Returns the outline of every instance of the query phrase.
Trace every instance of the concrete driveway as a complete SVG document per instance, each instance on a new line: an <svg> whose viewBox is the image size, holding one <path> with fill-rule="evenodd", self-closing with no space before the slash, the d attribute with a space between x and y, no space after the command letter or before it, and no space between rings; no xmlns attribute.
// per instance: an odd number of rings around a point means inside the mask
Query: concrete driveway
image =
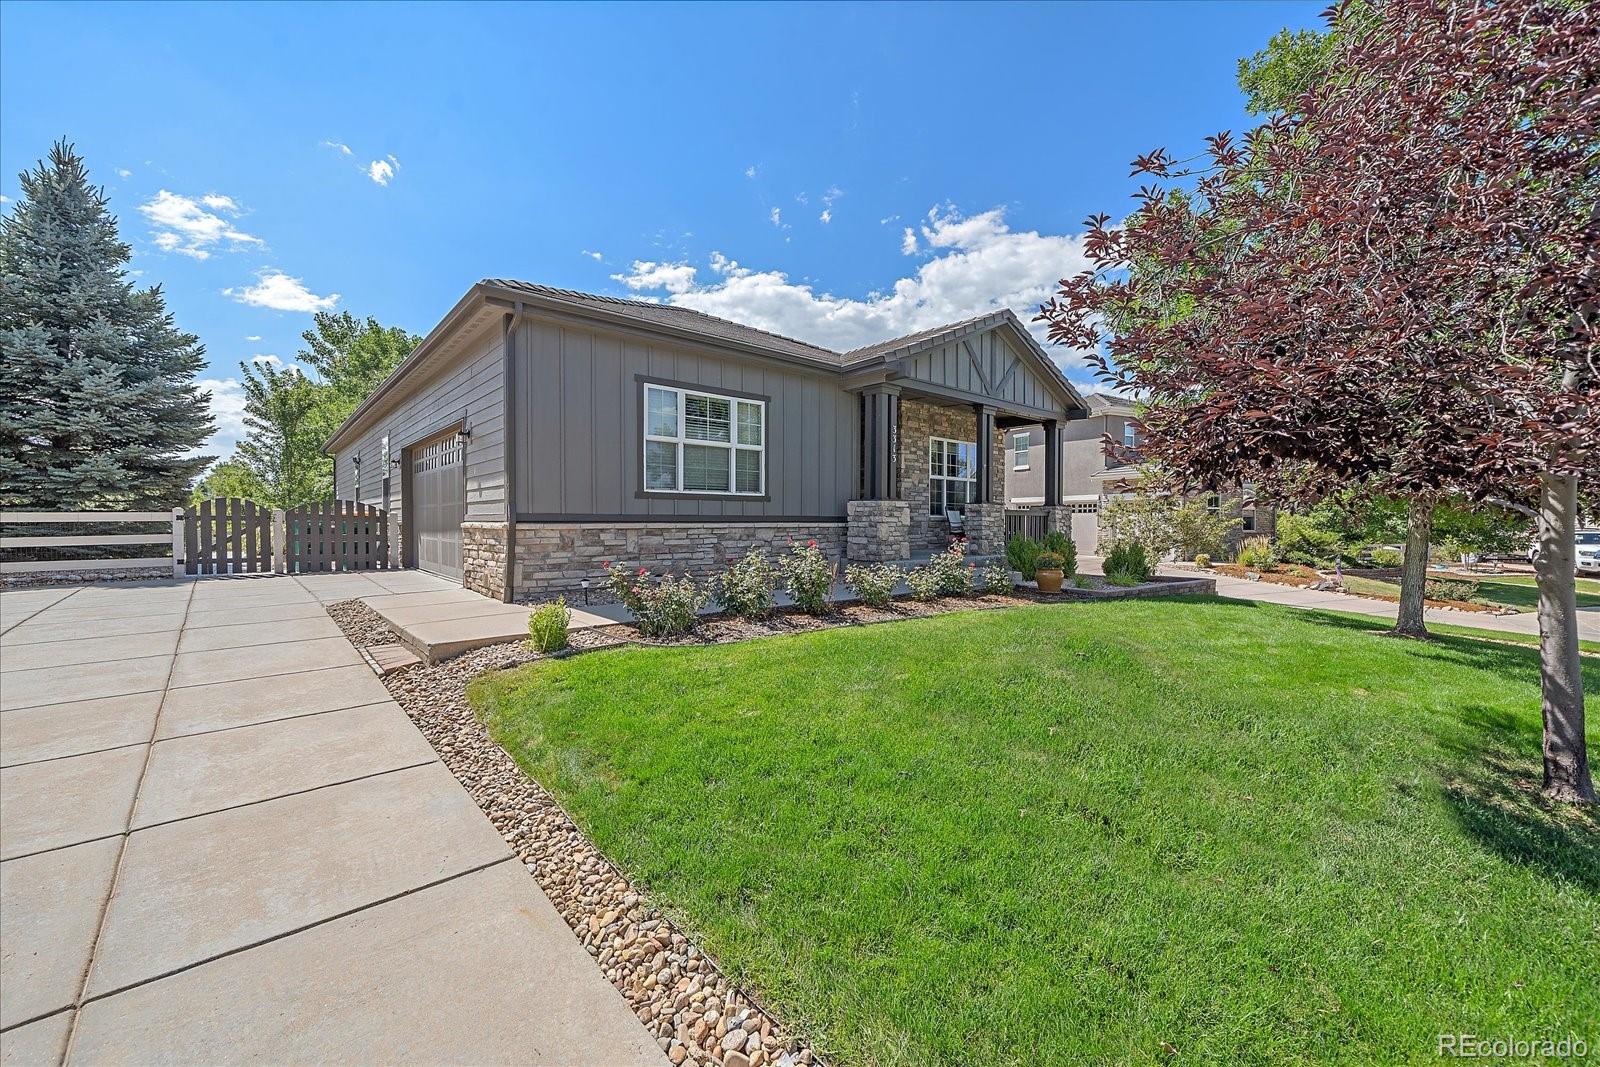
<svg viewBox="0 0 1600 1067"><path fill-rule="evenodd" d="M0 1061L9 1064L290 1062L660 1064L666 1059L487 820L322 609L325 601L441 588L444 583L412 571L366 575L230 578L0 592Z"/></svg>

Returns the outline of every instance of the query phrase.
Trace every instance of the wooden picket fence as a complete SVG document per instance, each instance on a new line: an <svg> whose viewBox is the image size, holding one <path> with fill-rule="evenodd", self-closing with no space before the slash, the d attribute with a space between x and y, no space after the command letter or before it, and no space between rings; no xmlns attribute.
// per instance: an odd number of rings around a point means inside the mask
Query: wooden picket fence
<svg viewBox="0 0 1600 1067"><path fill-rule="evenodd" d="M385 569L389 567L388 520L384 508L349 500L335 500L274 512L245 499L218 498L178 513L181 517L183 544L183 574L301 573Z"/></svg>
<svg viewBox="0 0 1600 1067"><path fill-rule="evenodd" d="M203 501L186 514L184 526L184 551L185 573L192 575L267 573L273 571L272 512L249 500L234 498L217 498Z"/></svg>
<svg viewBox="0 0 1600 1067"><path fill-rule="evenodd" d="M385 569L389 568L388 518L385 510L376 506L348 500L336 500L285 511L284 552L288 572L293 573Z"/></svg>

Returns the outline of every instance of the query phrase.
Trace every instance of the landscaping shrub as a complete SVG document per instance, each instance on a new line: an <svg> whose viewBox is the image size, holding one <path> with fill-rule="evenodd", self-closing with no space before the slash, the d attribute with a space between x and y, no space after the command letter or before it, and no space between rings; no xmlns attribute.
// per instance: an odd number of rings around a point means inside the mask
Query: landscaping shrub
<svg viewBox="0 0 1600 1067"><path fill-rule="evenodd" d="M1228 537L1243 525L1243 519L1238 513L1242 505L1240 497L1219 497L1216 510L1211 510L1207 495L1190 497L1175 507L1172 513L1172 539L1178 558L1191 559L1198 554L1220 553Z"/></svg>
<svg viewBox="0 0 1600 1067"><path fill-rule="evenodd" d="M752 548L742 559L731 562L726 571L715 580L715 597L724 610L733 615L753 619L766 618L774 609L774 592L779 579L777 570L760 549Z"/></svg>
<svg viewBox="0 0 1600 1067"><path fill-rule="evenodd" d="M611 590L635 618L635 626L643 635L654 637L678 635L689 632L697 622L697 611L709 601L710 593L687 575L677 579L668 574L652 582L647 567L633 573L621 564L610 564L607 568L608 584Z"/></svg>
<svg viewBox="0 0 1600 1067"><path fill-rule="evenodd" d="M832 609L832 589L836 573L836 566L818 546L815 540L810 540L804 545L794 543L787 555L780 560L779 567L785 590L798 608L809 614L824 614Z"/></svg>
<svg viewBox="0 0 1600 1067"><path fill-rule="evenodd" d="M993 564L983 569L982 575L984 592L995 595L1007 595L1013 591L1013 581L1010 567L1002 564Z"/></svg>
<svg viewBox="0 0 1600 1067"><path fill-rule="evenodd" d="M1036 571L1064 570L1064 559L1059 553L1048 551L1040 551L1036 561Z"/></svg>
<svg viewBox="0 0 1600 1067"><path fill-rule="evenodd" d="M1141 580L1130 575L1122 573L1112 573L1104 576L1107 583L1114 586L1121 587L1131 587L1141 584Z"/></svg>
<svg viewBox="0 0 1600 1067"><path fill-rule="evenodd" d="M1022 535L1016 535L1009 539L1006 546L1006 557L1011 569L1020 572L1024 580L1033 580L1035 576L1036 560L1042 546L1032 539Z"/></svg>
<svg viewBox="0 0 1600 1067"><path fill-rule="evenodd" d="M1337 531L1327 529L1305 516L1284 513L1278 516L1276 526L1276 557L1280 560L1316 567L1330 566L1340 557L1341 537Z"/></svg>
<svg viewBox="0 0 1600 1067"><path fill-rule="evenodd" d="M1070 577L1076 573L1077 554L1075 544L1071 538L1061 531L1051 531L1041 542L1041 550L1052 552L1062 557L1062 568L1065 576Z"/></svg>
<svg viewBox="0 0 1600 1067"><path fill-rule="evenodd" d="M550 653L566 648L568 644L568 627L572 614L566 605L564 598L559 598L555 601L538 606L530 614L528 626L529 634L528 646L533 650L542 653Z"/></svg>
<svg viewBox="0 0 1600 1067"><path fill-rule="evenodd" d="M952 543L946 551L933 557L927 566L937 584L939 594L950 596L968 596L973 592L975 566L965 562L966 544L965 539L958 539Z"/></svg>
<svg viewBox="0 0 1600 1067"><path fill-rule="evenodd" d="M1478 582L1469 580L1437 578L1425 578L1424 594L1426 598L1436 600L1447 600L1471 603L1482 603Z"/></svg>
<svg viewBox="0 0 1600 1067"><path fill-rule="evenodd" d="M881 608L891 603L893 592L903 575L900 569L889 564L881 563L866 565L849 565L846 570L846 582L865 605L875 608Z"/></svg>
<svg viewBox="0 0 1600 1067"><path fill-rule="evenodd" d="M1134 541L1126 541L1115 544L1105 558L1103 564L1103 572L1107 579L1115 584L1137 584L1147 581L1151 576L1153 568L1143 545ZM1126 583L1116 581L1117 578L1133 579Z"/></svg>
<svg viewBox="0 0 1600 1067"><path fill-rule="evenodd" d="M1246 539L1240 549L1237 561L1239 565L1246 568L1259 570L1269 568L1277 562L1270 540L1263 536Z"/></svg>
<svg viewBox="0 0 1600 1067"><path fill-rule="evenodd" d="M1403 565L1403 552L1390 548L1377 548L1371 551L1371 558L1374 566L1382 568L1396 568Z"/></svg>
<svg viewBox="0 0 1600 1067"><path fill-rule="evenodd" d="M1203 568L1210 568L1212 563L1211 555L1202 552L1195 555L1193 561L1196 566Z"/></svg>
<svg viewBox="0 0 1600 1067"><path fill-rule="evenodd" d="M921 601L930 601L941 594L941 577L931 563L922 567L916 568L906 574L905 580L914 598Z"/></svg>

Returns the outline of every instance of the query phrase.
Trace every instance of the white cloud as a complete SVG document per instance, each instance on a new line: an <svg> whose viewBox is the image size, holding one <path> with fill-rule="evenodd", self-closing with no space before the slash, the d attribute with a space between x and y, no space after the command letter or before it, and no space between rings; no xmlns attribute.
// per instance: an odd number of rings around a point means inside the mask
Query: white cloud
<svg viewBox="0 0 1600 1067"><path fill-rule="evenodd" d="M826 193L822 196L822 201L825 207L831 207L837 200L845 195L843 190L836 186L830 186Z"/></svg>
<svg viewBox="0 0 1600 1067"><path fill-rule="evenodd" d="M324 140L320 142L320 146L334 150L345 156L353 155L351 147L343 143L330 140Z"/></svg>
<svg viewBox="0 0 1600 1067"><path fill-rule="evenodd" d="M131 170L124 168L118 168L115 172L119 177L125 179L131 176Z"/></svg>
<svg viewBox="0 0 1600 1067"><path fill-rule="evenodd" d="M772 224L776 227L782 228L784 226L781 214L781 209L777 207L771 207L769 214L769 218Z"/></svg>
<svg viewBox="0 0 1600 1067"><path fill-rule="evenodd" d="M832 215L831 209L825 209L819 216L819 220L824 224L831 223Z"/></svg>
<svg viewBox="0 0 1600 1067"><path fill-rule="evenodd" d="M385 159L372 161L367 168L368 177L379 186L387 186L393 178L399 162L391 155Z"/></svg>
<svg viewBox="0 0 1600 1067"><path fill-rule="evenodd" d="M901 216L898 214L891 214L891 215L880 218L879 223L881 225L885 225L899 220Z"/></svg>
<svg viewBox="0 0 1600 1067"><path fill-rule="evenodd" d="M174 252L202 260L209 258L213 249L225 245L230 249L248 245L261 246L265 241L239 229L215 211L237 216L239 208L231 198L217 194L208 194L198 200L162 189L151 200L139 206L139 211L152 223L154 244L163 251Z"/></svg>
<svg viewBox="0 0 1600 1067"><path fill-rule="evenodd" d="M744 174L747 179L754 179L758 173L758 169L756 165L752 164L744 170Z"/></svg>
<svg viewBox="0 0 1600 1067"><path fill-rule="evenodd" d="M1053 235L1011 230L1000 208L965 217L952 204L932 208L919 230L931 253L910 276L897 279L889 289L859 298L837 296L793 280L784 271L748 269L722 252L713 252L708 262L715 277L702 281L690 263L635 263L633 272L616 278L636 291L665 290L667 301L838 350L846 350L1002 308L1011 308L1042 342L1045 330L1032 320L1039 305L1051 296L1059 279L1078 273L1087 263L1081 235ZM1062 365L1081 364L1072 354L1051 350ZM917 243L917 231L902 236L902 250Z"/></svg>
<svg viewBox="0 0 1600 1067"><path fill-rule="evenodd" d="M269 366L276 370L280 370L284 368L285 364L276 354L266 353L253 355L250 361L252 364Z"/></svg>
<svg viewBox="0 0 1600 1067"><path fill-rule="evenodd" d="M245 398L241 381L231 378L209 378L198 380L197 384L201 390L210 393L209 408L217 427L214 435L203 448L203 452L215 454L224 459L228 458L245 434Z"/></svg>
<svg viewBox="0 0 1600 1067"><path fill-rule="evenodd" d="M603 259L603 254L598 251L584 249L581 254L597 262L601 262Z"/></svg>
<svg viewBox="0 0 1600 1067"><path fill-rule="evenodd" d="M8 203L11 202L10 198L0 193L0 204Z"/></svg>
<svg viewBox="0 0 1600 1067"><path fill-rule="evenodd" d="M250 335L243 338L247 342L258 342L263 339L261 335Z"/></svg>
<svg viewBox="0 0 1600 1067"><path fill-rule="evenodd" d="M221 291L242 304L275 310L308 313L330 309L338 303L340 296L337 292L322 297L312 293L300 279L289 276L281 271L269 269L258 273L256 285L239 288L226 288Z"/></svg>
<svg viewBox="0 0 1600 1067"><path fill-rule="evenodd" d="M902 254L907 256L915 254L918 249L917 238L915 231L912 227L905 227L903 231L901 242L901 250Z"/></svg>
<svg viewBox="0 0 1600 1067"><path fill-rule="evenodd" d="M669 293L676 294L687 292L693 285L696 269L686 264L668 264L651 261L634 261L631 273L611 275L612 279L621 283L633 290L663 289Z"/></svg>

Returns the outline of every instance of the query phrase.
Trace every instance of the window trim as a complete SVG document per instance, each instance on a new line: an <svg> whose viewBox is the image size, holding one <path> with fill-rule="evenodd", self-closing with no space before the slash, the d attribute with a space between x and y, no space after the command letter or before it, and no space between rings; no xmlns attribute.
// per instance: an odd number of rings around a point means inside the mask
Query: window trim
<svg viewBox="0 0 1600 1067"><path fill-rule="evenodd" d="M1013 471L1025 471L1031 469L1031 431L1012 433ZM1019 439L1023 442L1022 447L1016 446Z"/></svg>
<svg viewBox="0 0 1600 1067"><path fill-rule="evenodd" d="M930 435L928 439L927 459L928 467L929 505L929 519L947 519L947 511L935 513L933 509L934 496L933 487L935 481L965 481L971 488L968 494L968 505L976 502L971 499L977 483L978 442L940 437ZM969 445L973 450L972 477L962 478L933 474L933 446L937 444Z"/></svg>
<svg viewBox="0 0 1600 1067"><path fill-rule="evenodd" d="M768 445L770 429L768 397L724 392L690 384L651 380L640 377L639 392L640 466L637 496L655 498L769 500L768 481L769 466ZM685 445L693 445L726 449L729 453L729 490L683 489ZM691 395L728 402L730 440L725 442L694 439L686 437L687 398ZM675 489L651 488L648 483L648 453L651 442L676 445ZM677 424L675 437L649 433L649 393L652 389L677 394ZM738 404L754 405L760 411L761 441L760 445L745 445L738 442ZM754 491L737 490L737 456L740 451L757 453L760 457L760 487Z"/></svg>
<svg viewBox="0 0 1600 1067"><path fill-rule="evenodd" d="M1123 448L1139 448L1139 436L1138 427L1135 421L1131 419L1126 419L1123 425Z"/></svg>

